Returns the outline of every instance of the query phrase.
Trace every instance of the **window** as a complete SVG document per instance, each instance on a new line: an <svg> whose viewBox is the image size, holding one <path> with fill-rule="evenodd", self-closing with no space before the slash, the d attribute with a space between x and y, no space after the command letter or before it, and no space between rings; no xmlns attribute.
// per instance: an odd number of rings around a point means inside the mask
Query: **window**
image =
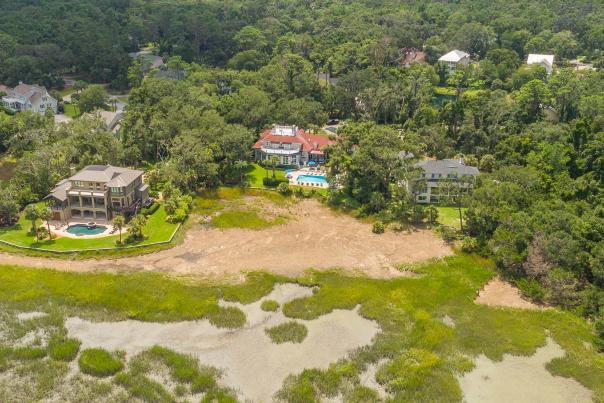
<svg viewBox="0 0 604 403"><path fill-rule="evenodd" d="M111 193L115 194L119 194L123 192L122 191L120 187L111 187L110 190L111 188Z"/></svg>

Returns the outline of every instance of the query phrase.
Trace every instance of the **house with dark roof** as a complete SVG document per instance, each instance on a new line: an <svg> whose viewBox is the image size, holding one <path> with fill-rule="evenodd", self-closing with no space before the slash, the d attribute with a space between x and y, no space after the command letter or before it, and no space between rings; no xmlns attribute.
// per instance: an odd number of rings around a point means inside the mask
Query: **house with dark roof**
<svg viewBox="0 0 604 403"><path fill-rule="evenodd" d="M6 94L1 99L2 106L7 109L13 112L19 112L28 110L34 113L44 114L50 109L55 115L57 112L57 100L52 97L48 92L45 87L20 83L13 89L4 86L0 86L0 91Z"/></svg>
<svg viewBox="0 0 604 403"><path fill-rule="evenodd" d="M147 200L149 191L148 185L143 183L143 171L107 165L89 165L66 179L60 181L45 199L49 202L53 215L52 220L67 222L72 219L94 221L110 221L117 213L126 215L135 214Z"/></svg>
<svg viewBox="0 0 604 403"><path fill-rule="evenodd" d="M321 164L325 162L324 148L329 145L336 143L327 136L311 134L295 126L282 126L276 125L271 128L265 130L261 133L260 138L253 146L256 161L265 161L276 157L279 165L285 165L304 166L312 161L317 164Z"/></svg>
<svg viewBox="0 0 604 403"><path fill-rule="evenodd" d="M436 203L443 202L445 197L458 196L449 193L458 189L462 192L466 192L472 187L479 172L478 168L471 166L465 165L463 158L459 159L425 160L416 163L415 167L420 169L421 172L418 180L421 182L421 187L417 195L417 202L422 203ZM460 186L447 186L452 183Z"/></svg>

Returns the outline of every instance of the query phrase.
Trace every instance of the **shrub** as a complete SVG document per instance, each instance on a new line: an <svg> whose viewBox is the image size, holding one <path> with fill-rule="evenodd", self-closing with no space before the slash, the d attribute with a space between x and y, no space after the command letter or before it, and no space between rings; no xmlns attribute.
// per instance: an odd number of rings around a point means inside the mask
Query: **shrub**
<svg viewBox="0 0 604 403"><path fill-rule="evenodd" d="M473 253L478 251L479 247L478 241L473 237L465 236L462 241L461 250L466 253Z"/></svg>
<svg viewBox="0 0 604 403"><path fill-rule="evenodd" d="M438 231L445 242L450 243L456 240L457 238L457 233L455 229L447 226L439 226Z"/></svg>
<svg viewBox="0 0 604 403"><path fill-rule="evenodd" d="M81 371L86 374L100 377L111 376L123 369L124 366L122 362L109 352L100 348L94 348L82 351L78 363Z"/></svg>
<svg viewBox="0 0 604 403"><path fill-rule="evenodd" d="M183 209L181 208L177 208L172 215L169 216L168 219L169 222L172 223L184 222L187 216L187 212Z"/></svg>
<svg viewBox="0 0 604 403"><path fill-rule="evenodd" d="M538 302L542 302L545 296L545 290L542 286L538 281L534 279L521 278L516 281L516 285L519 289L522 295L530 300Z"/></svg>
<svg viewBox="0 0 604 403"><path fill-rule="evenodd" d="M54 338L49 341L49 354L52 359L59 361L64 361L68 362L72 361L76 357L79 350L81 344L79 340L72 338Z"/></svg>
<svg viewBox="0 0 604 403"><path fill-rule="evenodd" d="M270 337L273 342L279 344L287 342L297 343L301 343L306 337L308 333L306 326L302 324L295 321L291 321L269 328L265 329L266 334Z"/></svg>
<svg viewBox="0 0 604 403"><path fill-rule="evenodd" d="M604 318L595 321L595 327L596 335L599 337L596 341L596 346L600 352L604 352Z"/></svg>
<svg viewBox="0 0 604 403"><path fill-rule="evenodd" d="M264 300L261 305L261 309L264 311L269 311L273 312L278 310L279 307L279 303L277 301L271 300Z"/></svg>
<svg viewBox="0 0 604 403"><path fill-rule="evenodd" d="M383 234L385 231L385 227L384 223L380 221L377 221L373 223L372 232L376 234Z"/></svg>
<svg viewBox="0 0 604 403"><path fill-rule="evenodd" d="M281 183L289 182L285 179L281 179L269 177L264 177L263 180L263 185L269 187L276 187Z"/></svg>
<svg viewBox="0 0 604 403"><path fill-rule="evenodd" d="M158 210L160 206L159 203L155 202L153 202L149 207L141 209L141 213L146 216L149 216L153 214Z"/></svg>
<svg viewBox="0 0 604 403"><path fill-rule="evenodd" d="M285 195L289 195L291 192L289 185L287 182L282 182L278 185L277 189L280 194Z"/></svg>

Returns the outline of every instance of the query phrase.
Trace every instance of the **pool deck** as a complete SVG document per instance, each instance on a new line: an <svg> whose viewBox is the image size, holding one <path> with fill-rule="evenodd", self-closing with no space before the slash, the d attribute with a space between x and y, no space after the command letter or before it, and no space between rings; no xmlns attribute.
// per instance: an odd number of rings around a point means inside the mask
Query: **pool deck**
<svg viewBox="0 0 604 403"><path fill-rule="evenodd" d="M53 234L59 237L64 237L76 239L82 239L101 238L116 235L120 234L117 231L113 232L113 227L111 223L102 222L97 222L98 225L101 225L106 227L105 231L101 233L92 235L78 235L67 232L68 227L79 224L86 225L90 220L76 220L72 221L69 221L67 225L51 221L50 229ZM123 227L121 233L124 234L127 232L127 228ZM46 222L44 222L44 226L47 226Z"/></svg>
<svg viewBox="0 0 604 403"><path fill-rule="evenodd" d="M329 188L329 183L310 182L306 182L298 183L297 178L302 175L311 176L326 176L326 172L322 170L312 170L312 171L308 168L303 168L287 173L290 185L294 185L301 186L310 187Z"/></svg>

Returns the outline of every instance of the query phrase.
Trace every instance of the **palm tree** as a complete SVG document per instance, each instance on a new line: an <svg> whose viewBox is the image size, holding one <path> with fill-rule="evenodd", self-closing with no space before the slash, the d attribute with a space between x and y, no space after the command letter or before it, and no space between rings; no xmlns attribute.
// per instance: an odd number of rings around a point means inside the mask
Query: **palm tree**
<svg viewBox="0 0 604 403"><path fill-rule="evenodd" d="M132 218L130 222L130 233L137 239L142 239L143 237L142 230L145 225L146 225L147 219L144 215L140 214Z"/></svg>
<svg viewBox="0 0 604 403"><path fill-rule="evenodd" d="M122 230L125 224L125 220L123 216L122 215L118 215L113 218L113 228L119 232L119 240L120 246L122 243Z"/></svg>
<svg viewBox="0 0 604 403"><path fill-rule="evenodd" d="M235 160L234 167L239 171L240 179L240 184L243 184L244 182L244 172L248 165L248 164L246 161L242 160L237 160L236 162Z"/></svg>
<svg viewBox="0 0 604 403"><path fill-rule="evenodd" d="M36 227L36 221L39 217L39 211L35 204L31 204L27 206L26 207L24 211L25 215L25 217L32 222L32 224L31 231L34 232L36 237L36 241L38 241L38 233Z"/></svg>
<svg viewBox="0 0 604 403"><path fill-rule="evenodd" d="M279 158L273 155L274 156L271 156L269 160L271 164L272 172L272 177L274 178L276 177L275 172L276 166L279 161Z"/></svg>
<svg viewBox="0 0 604 403"><path fill-rule="evenodd" d="M52 234L50 228L50 219L51 221L53 215L52 210L48 207L42 207L39 211L39 217L47 223L48 235L49 239L52 239Z"/></svg>

